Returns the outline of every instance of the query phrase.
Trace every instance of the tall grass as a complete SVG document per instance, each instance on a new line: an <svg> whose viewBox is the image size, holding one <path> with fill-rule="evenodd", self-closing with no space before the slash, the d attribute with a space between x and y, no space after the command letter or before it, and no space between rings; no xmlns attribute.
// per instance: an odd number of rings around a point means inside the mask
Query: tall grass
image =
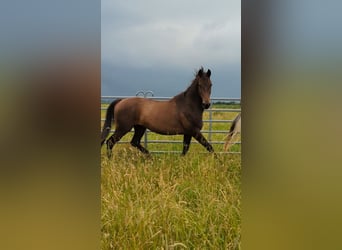
<svg viewBox="0 0 342 250"><path fill-rule="evenodd" d="M114 152L113 158L109 160L105 156L104 151L102 157L102 181L101 185L102 193L102 228L101 249L240 249L240 200L241 196L240 187L240 155L219 155L220 161L210 154L189 153L185 158L174 154L168 154L145 156L130 147L124 147Z"/></svg>

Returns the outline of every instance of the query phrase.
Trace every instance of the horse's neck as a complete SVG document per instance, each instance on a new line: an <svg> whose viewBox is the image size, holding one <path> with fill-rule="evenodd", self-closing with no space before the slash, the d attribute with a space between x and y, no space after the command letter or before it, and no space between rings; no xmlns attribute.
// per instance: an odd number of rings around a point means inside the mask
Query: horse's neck
<svg viewBox="0 0 342 250"><path fill-rule="evenodd" d="M201 98L198 93L197 85L196 83L192 83L190 87L185 91L183 92L183 96L186 104L191 106L192 109L202 111L203 113L202 102Z"/></svg>
<svg viewBox="0 0 342 250"><path fill-rule="evenodd" d="M185 92L186 94L190 96L194 96L198 95L197 84L198 83L193 82L187 89Z"/></svg>

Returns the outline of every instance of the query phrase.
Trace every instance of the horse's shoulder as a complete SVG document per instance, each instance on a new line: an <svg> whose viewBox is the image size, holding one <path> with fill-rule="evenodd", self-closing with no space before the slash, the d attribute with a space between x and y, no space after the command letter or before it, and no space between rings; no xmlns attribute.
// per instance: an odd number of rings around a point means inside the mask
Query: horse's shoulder
<svg viewBox="0 0 342 250"><path fill-rule="evenodd" d="M191 124L191 126L193 126L201 128L203 126L202 117L202 116L195 113L188 109L185 109L180 112L179 112L181 120L186 121L186 122Z"/></svg>

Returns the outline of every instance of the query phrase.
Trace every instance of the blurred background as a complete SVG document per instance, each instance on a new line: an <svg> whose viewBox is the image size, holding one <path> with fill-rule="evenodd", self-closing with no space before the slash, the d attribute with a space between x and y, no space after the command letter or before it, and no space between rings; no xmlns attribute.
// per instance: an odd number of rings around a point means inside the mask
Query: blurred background
<svg viewBox="0 0 342 250"><path fill-rule="evenodd" d="M339 238L341 223L341 209L342 203L339 198L342 186L340 180L342 173L340 147L342 117L339 109L341 103L339 95L341 91L341 34L339 9L342 5L337 1L300 1L261 1L242 1L242 80L243 140L242 159L243 177L242 181L243 207L243 236L242 245L244 249L341 249Z"/></svg>
<svg viewBox="0 0 342 250"><path fill-rule="evenodd" d="M0 12L0 28L1 32L0 47L0 139L1 156L0 160L1 172L0 249L99 249L100 229L100 152L98 140L99 135L100 75L100 30L101 26L100 2L91 0L81 1L14 1L3 2Z"/></svg>
<svg viewBox="0 0 342 250"><path fill-rule="evenodd" d="M100 229L100 150L98 143L99 131L98 123L101 88L101 1L29 1L7 1L0 10L0 27L1 31L0 50L0 101L1 124L0 129L1 163L1 249L99 249ZM241 25L241 62L243 134L242 160L243 178L242 248L247 249L340 249L341 206L341 156L340 152L341 124L340 100L341 86L341 39L340 14L341 4L337 1L277 1L241 1L242 16Z"/></svg>

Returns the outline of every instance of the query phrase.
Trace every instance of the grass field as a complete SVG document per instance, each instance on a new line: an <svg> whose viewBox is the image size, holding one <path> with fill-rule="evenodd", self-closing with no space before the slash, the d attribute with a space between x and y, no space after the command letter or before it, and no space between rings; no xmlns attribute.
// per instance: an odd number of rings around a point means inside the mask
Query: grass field
<svg viewBox="0 0 342 250"><path fill-rule="evenodd" d="M145 156L127 144L119 144L114 147L112 159L107 159L104 146L101 152L101 169L102 173L101 188L102 195L101 212L101 249L240 249L241 219L241 182L241 154L222 154L215 156L206 152L202 146L192 144L188 153L184 158L177 154L153 154L149 156ZM182 144L156 144L155 147L162 146L169 150L181 150ZM214 119L219 115L223 119L233 119L237 113L217 113ZM215 124L215 129L228 130L227 124ZM165 139L181 140L181 137L169 136ZM222 150L222 145L215 145L216 152ZM221 134L212 140L221 140L225 136ZM160 137L151 133L152 139ZM236 145L234 150L240 150L240 145ZM126 140L129 140L132 135L128 135Z"/></svg>

